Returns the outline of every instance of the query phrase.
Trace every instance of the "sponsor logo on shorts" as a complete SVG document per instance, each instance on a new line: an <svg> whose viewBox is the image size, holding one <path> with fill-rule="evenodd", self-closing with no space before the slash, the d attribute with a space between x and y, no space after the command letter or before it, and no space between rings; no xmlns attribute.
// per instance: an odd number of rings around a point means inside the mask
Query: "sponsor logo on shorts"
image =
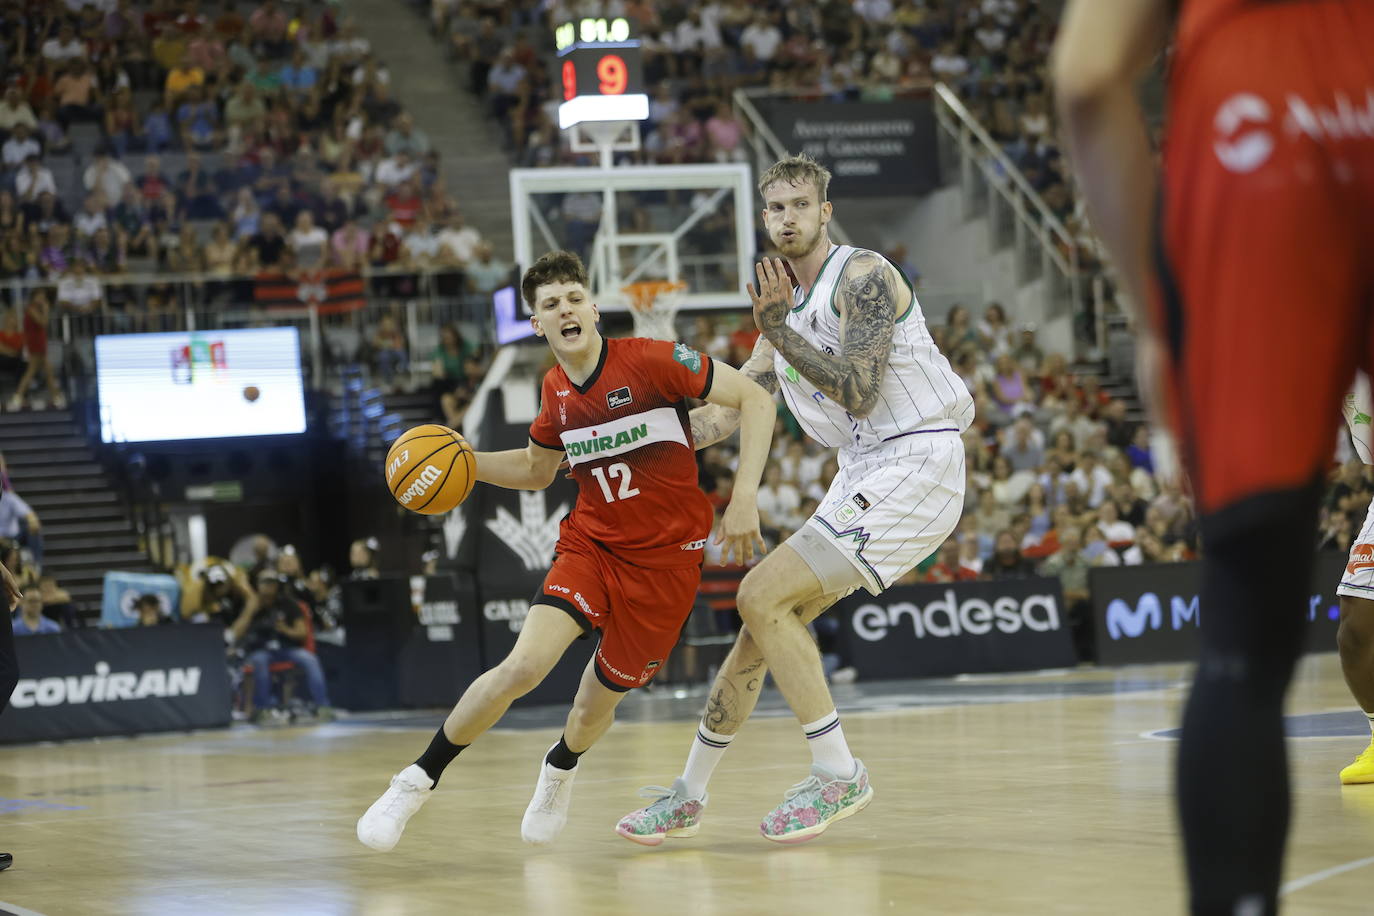
<svg viewBox="0 0 1374 916"><path fill-rule="evenodd" d="M639 679L641 685L647 682L654 675L656 671L662 664L662 660L657 660L647 663Z"/></svg>
<svg viewBox="0 0 1374 916"><path fill-rule="evenodd" d="M593 618L601 616L600 612L592 609L589 604L580 592L573 592L573 598L586 616Z"/></svg>
<svg viewBox="0 0 1374 916"><path fill-rule="evenodd" d="M706 539L701 539L682 544L680 548L681 550L686 551L703 550L706 544Z"/></svg>
<svg viewBox="0 0 1374 916"><path fill-rule="evenodd" d="M854 503L862 510L866 510L870 508L870 502L866 499L862 493L856 493L852 498Z"/></svg>
<svg viewBox="0 0 1374 916"><path fill-rule="evenodd" d="M1347 566L1347 574L1354 574L1360 570L1374 568L1374 544L1361 543L1354 546L1351 552L1350 560Z"/></svg>
<svg viewBox="0 0 1374 916"><path fill-rule="evenodd" d="M601 651L599 644L596 653L597 658L601 661L607 673L620 680L630 683L638 681L634 676L628 675L621 671L612 664Z"/></svg>
<svg viewBox="0 0 1374 916"><path fill-rule="evenodd" d="M799 384L799 375L796 369L790 366L786 366L784 369L784 375L789 381L795 384Z"/></svg>
<svg viewBox="0 0 1374 916"><path fill-rule="evenodd" d="M858 513L853 506L844 503L835 514L836 521L841 524L845 524L856 518Z"/></svg>
<svg viewBox="0 0 1374 916"><path fill-rule="evenodd" d="M633 399L629 387L626 386L610 392L606 396L608 408L612 409L616 409L627 406L633 403Z"/></svg>

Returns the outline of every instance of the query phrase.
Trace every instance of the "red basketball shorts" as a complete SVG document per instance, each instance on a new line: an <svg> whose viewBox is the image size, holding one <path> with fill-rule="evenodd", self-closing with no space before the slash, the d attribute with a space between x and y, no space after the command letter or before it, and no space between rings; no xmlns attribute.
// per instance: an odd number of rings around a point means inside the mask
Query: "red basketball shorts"
<svg viewBox="0 0 1374 916"><path fill-rule="evenodd" d="M1340 419L1340 403L1357 367L1374 368L1374 298L1374 4L1330 2L1248 4L1214 22L1178 52L1171 79L1161 206L1155 226L1159 286L1152 297L1152 321L1171 352L1165 408L1178 436L1201 511L1210 513L1260 493L1298 488L1314 481L1330 459Z"/></svg>
<svg viewBox="0 0 1374 916"><path fill-rule="evenodd" d="M554 561L534 602L551 605L569 613L588 632L598 628L602 634L595 658L596 672L601 683L612 690L624 691L646 684L661 668L675 645L693 607L701 579L700 566L672 569L654 569L627 564L598 545L564 525Z"/></svg>

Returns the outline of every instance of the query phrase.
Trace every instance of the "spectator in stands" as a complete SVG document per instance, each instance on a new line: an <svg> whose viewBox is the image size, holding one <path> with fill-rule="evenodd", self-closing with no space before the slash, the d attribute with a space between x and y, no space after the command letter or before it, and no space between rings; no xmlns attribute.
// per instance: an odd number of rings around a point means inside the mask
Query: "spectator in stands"
<svg viewBox="0 0 1374 916"><path fill-rule="evenodd" d="M72 23L68 21L62 21L56 36L48 39L41 45L41 54L44 59L52 64L58 64L70 60L82 59L87 53L86 45L79 38Z"/></svg>
<svg viewBox="0 0 1374 916"><path fill-rule="evenodd" d="M0 454L0 544L7 543L26 549L36 565L41 567L43 556L43 539L39 517L14 489L3 454ZM11 570L19 569L17 565L6 563Z"/></svg>
<svg viewBox="0 0 1374 916"><path fill-rule="evenodd" d="M309 209L301 209L296 215L294 228L289 238L288 243L294 258L296 270L311 271L322 269L325 265L329 240L325 230L315 225L313 215Z"/></svg>
<svg viewBox="0 0 1374 916"><path fill-rule="evenodd" d="M308 62L303 51L298 49L292 55L290 62L282 67L279 72L282 88L298 98L308 96L317 84L319 77L317 69Z"/></svg>
<svg viewBox="0 0 1374 916"><path fill-rule="evenodd" d="M374 180L389 193L404 183L410 181L416 176L418 168L407 148L401 147L394 153L378 162L374 175Z"/></svg>
<svg viewBox="0 0 1374 916"><path fill-rule="evenodd" d="M1029 415L1023 414L1001 434L1002 443L1001 452L1008 460L1013 471L1034 471L1039 469L1043 462L1045 453L1044 446L1045 440L1043 432L1036 428Z"/></svg>
<svg viewBox="0 0 1374 916"><path fill-rule="evenodd" d="M334 231L330 240L330 265L349 270L361 270L367 263L369 247L369 237L367 232L358 225L357 221L349 217L342 226Z"/></svg>
<svg viewBox="0 0 1374 916"><path fill-rule="evenodd" d="M171 108L165 100L159 99L153 103L144 119L141 129L145 149L151 153L159 153L172 147L175 136L172 123Z"/></svg>
<svg viewBox="0 0 1374 916"><path fill-rule="evenodd" d="M220 128L218 108L214 102L206 98L203 87L196 85L188 88L175 108L177 125L182 145L185 149L210 149L222 146L223 134Z"/></svg>
<svg viewBox="0 0 1374 916"><path fill-rule="evenodd" d="M23 124L29 127L31 131L36 130L37 120L33 108L25 98L18 87L10 84L5 90L3 99L0 99L0 131L7 132L13 132L18 125Z"/></svg>
<svg viewBox="0 0 1374 916"><path fill-rule="evenodd" d="M1125 451L1132 467L1142 469L1149 474L1153 474L1155 470L1153 457L1149 439L1149 430L1144 424L1140 424L1134 430L1131 442Z"/></svg>
<svg viewBox="0 0 1374 916"><path fill-rule="evenodd" d="M968 309L961 304L955 304L950 309L946 317L945 332L945 343L949 353L959 353L969 346L976 347L979 343L978 335L976 329L972 326Z"/></svg>
<svg viewBox="0 0 1374 916"><path fill-rule="evenodd" d="M397 376L407 371L408 361L405 339L394 316L390 311L382 315L372 335L371 346L375 367L381 377L383 386L387 389L393 389Z"/></svg>
<svg viewBox="0 0 1374 916"><path fill-rule="evenodd" d="M987 393L989 400L1002 415L1008 418L1014 418L1034 411L1034 392L1017 364L1008 352L1003 352L996 359L995 373L988 386Z"/></svg>
<svg viewBox="0 0 1374 916"><path fill-rule="evenodd" d="M104 295L100 280L92 274L87 258L81 255L73 260L70 272L63 276L58 283L56 298L58 307L74 314L88 314L102 309L104 305Z"/></svg>
<svg viewBox="0 0 1374 916"><path fill-rule="evenodd" d="M49 393L49 404L56 409L65 409L66 402L56 381L53 368L48 355L48 325L50 318L50 304L47 293L43 288L32 290L23 318L23 329L28 365L7 408L12 411L24 410L28 405L27 392L35 376L42 371Z"/></svg>
<svg viewBox="0 0 1374 916"><path fill-rule="evenodd" d="M1086 498L1087 504L1095 509L1106 499L1109 490L1113 483L1112 474L1100 463L1098 451L1094 449L1086 449L1077 456L1074 469L1070 476L1070 480Z"/></svg>
<svg viewBox="0 0 1374 916"><path fill-rule="evenodd" d="M798 513L801 500L800 494L793 485L783 480L782 469L778 462L770 462L765 469L763 482L758 489L758 509L762 526L776 544L796 530L803 520Z"/></svg>
<svg viewBox="0 0 1374 916"><path fill-rule="evenodd" d="M1065 601L1073 613L1074 607L1084 605L1089 601L1088 574L1092 564L1083 553L1083 531L1075 524L1069 524L1058 530L1058 548L1054 554L1043 561L1038 570L1041 575L1059 577L1064 591Z"/></svg>
<svg viewBox="0 0 1374 916"><path fill-rule="evenodd" d="M30 153L15 178L15 191L21 205L35 206L40 195L44 193L57 194L57 188L52 171L42 164L40 157L36 154Z"/></svg>
<svg viewBox="0 0 1374 916"><path fill-rule="evenodd" d="M405 234L402 241L401 262L405 267L419 271L429 271L440 265L442 252L439 236L433 232L427 215L423 211L418 214L414 223Z"/></svg>
<svg viewBox="0 0 1374 916"><path fill-rule="evenodd" d="M173 622L171 617L163 613L162 600L156 593L146 593L137 597L134 602L134 610L138 618L138 626L157 626L170 624Z"/></svg>
<svg viewBox="0 0 1374 916"><path fill-rule="evenodd" d="M169 271L179 274L200 274L206 272L206 262L205 251L195 227L189 222L183 222L175 235L164 247L165 265Z"/></svg>
<svg viewBox="0 0 1374 916"><path fill-rule="evenodd" d="M1019 334L1019 341L1012 354L1017 363L1028 377L1038 372L1045 360L1045 354L1036 341L1036 331L1033 325L1022 325ZM1040 381L1037 377L1037 388Z"/></svg>
<svg viewBox="0 0 1374 916"><path fill-rule="evenodd" d="M423 207L423 200L419 192L418 184L413 179L400 182L385 198L385 204L391 221L406 229L413 224Z"/></svg>
<svg viewBox="0 0 1374 916"><path fill-rule="evenodd" d="M0 307L0 378L17 382L25 370L25 361L23 353L23 334L18 316L12 308ZM9 247L0 238L0 251L9 251Z"/></svg>
<svg viewBox="0 0 1374 916"><path fill-rule="evenodd" d="M200 67L195 65L184 52L175 65L168 70L164 83L163 100L168 110L176 110L189 94L190 89L202 87L206 84L206 74Z"/></svg>
<svg viewBox="0 0 1374 916"><path fill-rule="evenodd" d="M43 615L43 598L36 590L28 590L20 603L19 613L12 618L14 635L21 636L53 634L61 632L61 627L54 621Z"/></svg>
<svg viewBox="0 0 1374 916"><path fill-rule="evenodd" d="M158 253L157 248L157 239L148 216L147 204L138 188L133 184L127 184L125 188L123 199L114 207L114 222L121 240L121 245L126 254L156 258Z"/></svg>
<svg viewBox="0 0 1374 916"><path fill-rule="evenodd" d="M439 341L432 358L433 393L439 410L449 428L460 428L463 416L471 402L474 391L467 378L465 364L470 352L456 326L450 323L442 326L439 331Z"/></svg>
<svg viewBox="0 0 1374 916"><path fill-rule="evenodd" d="M413 160L423 157L431 151L431 145L428 135L422 130L414 126L412 116L403 113L397 117L385 139L385 151L392 156L404 150Z"/></svg>
<svg viewBox="0 0 1374 916"><path fill-rule="evenodd" d="M259 722L268 714L272 703L272 680L270 667L273 663L290 662L304 673L310 699L321 721L329 721L332 716L323 670L316 655L305 647L311 629L302 604L287 595L282 587L281 575L273 570L265 570L258 576L258 599L254 614L243 614L233 627L235 638L243 644L253 671L254 709L253 721Z"/></svg>
<svg viewBox="0 0 1374 916"><path fill-rule="evenodd" d="M99 192L86 195L82 210L77 214L73 224L77 243L82 244L88 240L100 229L108 227L103 196Z"/></svg>
<svg viewBox="0 0 1374 916"><path fill-rule="evenodd" d="M377 555L380 549L380 544L374 536L363 539L355 540L350 546L349 560L350 564L350 580L372 580L380 577Z"/></svg>
<svg viewBox="0 0 1374 916"><path fill-rule="evenodd" d="M478 295L489 295L497 289L509 285L511 280L511 265L495 257L492 245L485 241L481 241L474 247L474 257L464 265L470 290Z"/></svg>
<svg viewBox="0 0 1374 916"><path fill-rule="evenodd" d="M54 576L44 575L38 579L38 590L42 599L44 615L58 622L65 629L73 629L81 626L79 611L69 592L59 586Z"/></svg>
<svg viewBox="0 0 1374 916"><path fill-rule="evenodd" d="M1016 538L1010 531L1003 529L996 534L994 551L991 556L982 566L982 574L991 578L1025 578L1035 574L1034 566L1023 555Z"/></svg>
<svg viewBox="0 0 1374 916"><path fill-rule="evenodd" d="M289 265L290 250L287 241L283 235L280 221L274 213L268 212L262 215L258 231L247 242L247 247L254 253L254 262L257 268L269 272L278 272L286 269Z"/></svg>
<svg viewBox="0 0 1374 916"><path fill-rule="evenodd" d="M103 144L96 149L94 161L86 169L83 175L83 186L92 194L101 194L101 204L107 207L117 205L124 197L125 190L132 182L132 177L127 167L118 159L113 157L109 147Z"/></svg>
<svg viewBox="0 0 1374 916"><path fill-rule="evenodd" d="M1119 399L1113 399L1102 409L1102 420L1105 425L1107 444L1116 449L1126 449L1131 445L1135 428L1138 424L1126 419L1126 403Z"/></svg>
<svg viewBox="0 0 1374 916"><path fill-rule="evenodd" d="M466 225L464 216L460 213L453 213L438 236L441 252L440 256L447 264L464 267L474 259L477 247L483 241L480 233L475 229Z"/></svg>
<svg viewBox="0 0 1374 916"><path fill-rule="evenodd" d="M18 170L31 157L41 158L42 147L33 130L28 124L21 122L14 127L13 131L0 148L0 156L6 170Z"/></svg>
<svg viewBox="0 0 1374 916"><path fill-rule="evenodd" d="M53 96L57 106L57 118L65 131L75 121L103 123L104 115L98 83L95 74L83 60L76 60L68 66L65 73L54 82Z"/></svg>

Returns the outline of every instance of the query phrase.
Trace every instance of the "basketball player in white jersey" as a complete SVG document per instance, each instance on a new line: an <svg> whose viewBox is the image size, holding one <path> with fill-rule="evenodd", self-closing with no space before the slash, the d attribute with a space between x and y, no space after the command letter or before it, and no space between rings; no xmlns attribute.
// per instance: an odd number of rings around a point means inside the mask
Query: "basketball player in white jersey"
<svg viewBox="0 0 1374 916"><path fill-rule="evenodd" d="M1369 720L1374 734L1374 504L1372 502L1360 532L1353 543L1347 567L1337 590L1340 600L1341 619L1338 632L1338 646L1343 673L1350 690ZM1366 465L1374 464L1371 424L1374 408L1369 379L1362 371L1357 376L1354 388L1345 398L1343 412L1356 453ZM1359 784L1374 783L1374 737L1369 747L1339 773L1342 784Z"/></svg>
<svg viewBox="0 0 1374 916"><path fill-rule="evenodd" d="M962 511L965 470L961 434L971 423L975 409L966 388L933 343L909 281L879 253L834 244L827 233L833 207L827 198L830 173L804 154L777 162L759 181L766 230L787 261L767 260L757 266L758 287L750 291L761 336L743 371L768 390L779 392L806 433L822 445L838 448L840 469L814 516L745 576L736 599L745 626L715 681L683 774L670 788L652 787L643 791L654 802L620 820L616 832L638 843L657 846L666 837L694 836L707 800L706 783L737 731L753 710L767 669L800 721L813 756L811 774L761 821L762 836L786 844L813 839L834 821L861 811L873 797L866 769L848 749L807 624L837 600L862 586L875 595L934 552L954 529ZM692 412L693 439L700 449L729 435L738 423L737 412L709 405Z"/></svg>

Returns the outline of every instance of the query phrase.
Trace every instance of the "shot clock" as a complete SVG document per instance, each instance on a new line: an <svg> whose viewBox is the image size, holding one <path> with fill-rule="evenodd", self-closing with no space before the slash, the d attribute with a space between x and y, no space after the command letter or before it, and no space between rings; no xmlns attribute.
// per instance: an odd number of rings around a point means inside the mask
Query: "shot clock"
<svg viewBox="0 0 1374 916"><path fill-rule="evenodd" d="M648 98L644 91L640 41L633 36L630 21L624 18L584 18L563 23L555 29L558 89L562 101L559 108L559 127L566 130L579 123L594 121L636 121L648 118Z"/></svg>

